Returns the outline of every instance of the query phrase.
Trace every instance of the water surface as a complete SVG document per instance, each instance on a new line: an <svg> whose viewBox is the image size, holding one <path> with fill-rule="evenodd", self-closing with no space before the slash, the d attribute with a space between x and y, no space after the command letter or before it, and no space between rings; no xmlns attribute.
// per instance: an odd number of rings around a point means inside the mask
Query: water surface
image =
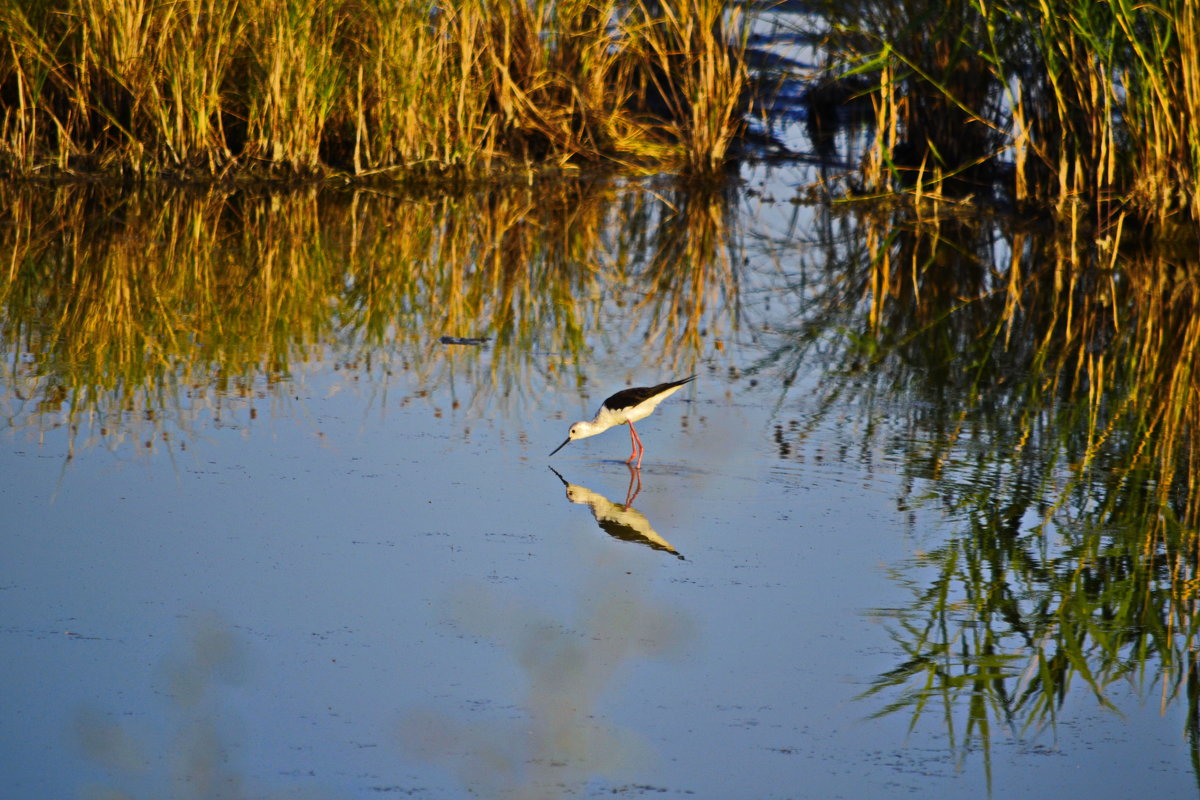
<svg viewBox="0 0 1200 800"><path fill-rule="evenodd" d="M997 410L979 402L981 383L915 345L929 320L898 316L871 356L870 226L830 206L794 201L816 171L759 167L717 193L657 182L580 182L432 198L306 190L283 195L150 193L118 196L81 188L45 194L9 189L5 287L0 596L5 608L0 778L9 797L518 797L681 796L711 798L1182 796L1195 792L1188 708L1168 654L1117 642L1131 626L1095 624L1065 647L1055 635L1112 607L1075 605L1056 578L1109 562L1086 555L1087 542L1116 542L1126 533L1087 514L1095 500L1060 460L1054 405ZM694 373L700 377L637 426L647 448L640 475L625 466L629 438L623 427L546 455L612 391ZM1002 263L1015 245L1001 239L983 249ZM1046 416L1040 439L1012 420ZM980 611L981 586L1000 598L991 617ZM1190 642L1187 622L1165 640Z"/></svg>

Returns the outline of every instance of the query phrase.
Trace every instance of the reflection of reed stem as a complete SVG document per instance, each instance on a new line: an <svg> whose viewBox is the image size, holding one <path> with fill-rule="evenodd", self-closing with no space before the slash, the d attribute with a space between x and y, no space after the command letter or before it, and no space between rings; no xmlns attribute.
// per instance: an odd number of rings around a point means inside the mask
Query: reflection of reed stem
<svg viewBox="0 0 1200 800"><path fill-rule="evenodd" d="M1090 234L1043 241L999 228L989 230L948 213L934 226L929 210L857 205L863 250L834 265L814 315L846 329L821 388L820 408L861 408L865 429L878 413L893 420L875 436L893 433L885 448L900 455L909 478L903 505L932 505L955 521L955 533L913 560L922 577L907 607L878 612L896 621L893 633L905 663L879 677L867 695L888 695L883 713L905 711L917 722L938 708L961 755L990 745L990 719L1023 730L1054 725L1068 687L1084 686L1102 707L1112 708L1117 689L1136 674L1138 686L1155 686L1160 675L1163 703L1179 701L1181 688L1194 680L1195 600L1200 558L1197 439L1200 423L1200 274L1194 255L1109 249L1092 244ZM812 348L805 330L781 348ZM952 728L966 714L966 728Z"/></svg>
<svg viewBox="0 0 1200 800"><path fill-rule="evenodd" d="M321 360L385 383L391 370L405 370L428 387L466 369L479 405L541 392L536 386L553 380L558 365L576 361L614 302L633 305L656 339L643 357L657 364L694 363L708 343L699 332L719 333L736 315L736 288L724 257L723 196L696 194L695 210L679 213L653 193L601 183L561 183L431 199L390 197L377 193L323 194L312 188L259 198L249 193L148 191L127 196L68 186L53 192L0 188L11 224L4 226L0 254L9 266L0 287L10 420L19 426L98 425L110 447L130 438L156 447L173 423L184 433L201 422L201 406L231 403L244 414L264 392L271 395ZM613 247L646 269L614 273L594 268ZM440 336L491 338L486 350L436 344ZM727 304L705 303L696 314L695 297L730 297ZM37 399L16 410L17 397Z"/></svg>

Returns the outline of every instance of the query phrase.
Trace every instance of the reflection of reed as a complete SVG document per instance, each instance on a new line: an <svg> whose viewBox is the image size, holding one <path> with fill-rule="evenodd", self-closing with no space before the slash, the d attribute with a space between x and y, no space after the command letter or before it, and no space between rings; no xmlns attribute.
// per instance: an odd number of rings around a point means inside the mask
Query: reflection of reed
<svg viewBox="0 0 1200 800"><path fill-rule="evenodd" d="M995 458L1026 475L1033 486L1054 486L1052 475L1029 472L1064 467L1065 481L1051 508L1063 507L1073 500L1112 510L1119 497L1125 514L1141 514L1136 528L1160 539L1170 518L1192 530L1200 520L1200 497L1193 491L1197 466L1188 434L1200 425L1200 406L1192 400L1200 389L1200 323L1200 284L1187 264L1167 254L1129 254L1114 258L1111 252L1091 252L1080 243L1051 241L1043 247L1020 231L1010 235L1007 263L998 263L986 255L993 244L973 225L957 223L892 239L892 271L879 276L884 257L875 258L873 271L876 342L883 348L873 355L873 373L880 385L899 385L919 393L922 407L936 409L941 428L926 461L935 477L964 441L996 443ZM1151 485L1155 491L1135 510L1126 502ZM944 413L955 397L971 401L951 414Z"/></svg>
<svg viewBox="0 0 1200 800"><path fill-rule="evenodd" d="M797 352L815 356L814 341L835 342L817 404L818 416L833 408L863 415L862 430L902 458L907 477L903 506L934 505L958 522L958 534L919 557L913 567L936 577L916 587L909 607L879 612L895 621L894 637L906 661L878 678L870 693L892 697L883 713L906 710L916 721L939 706L953 741L962 736L962 753L989 746L992 721L1022 730L1052 723L1071 683L1088 686L1102 704L1132 674L1148 682L1161 675L1165 703L1177 699L1192 678L1200 514L1195 436L1200 422L1200 284L1194 255L1124 252L1075 240L1045 240L944 216L864 211L860 219L866 249L826 269L844 271L844 280L829 279L811 305L813 320L840 321L844 329L799 326L772 356L776 363L798 365ZM806 432L795 427L776 435L794 451ZM1189 720L1200 718L1195 691L1188 690ZM1193 746L1200 745L1200 725L1188 722ZM953 723L959 710L968 716L965 728Z"/></svg>
<svg viewBox="0 0 1200 800"><path fill-rule="evenodd" d="M9 267L0 281L3 344L9 363L3 402L12 425L38 429L84 423L84 445L98 437L112 447L127 437L151 446L201 422L200 407L274 397L302 363L324 360L373 381L404 370L426 389L460 376L469 378L476 412L498 398L536 397L558 369L586 351L589 336L615 312L624 315L637 297L655 345L643 358L670 363L704 357L701 330L719 330L733 319L737 287L720 254L729 229L712 225L723 199L698 200L695 213L666 208L655 194L609 182L566 181L534 187L514 186L452 196L398 197L376 192L340 194L309 188L261 197L249 191L184 192L153 188L116 195L97 188L65 187L53 191L0 187L7 222L0 231L0 256ZM638 270L635 265L662 263L658 251L678 252L678 238L691 235L707 244L685 248L669 282L660 268ZM487 348L465 348L437 344L443 336L491 337ZM720 294L730 302L696 308L689 297ZM612 269L597 266L620 254Z"/></svg>
<svg viewBox="0 0 1200 800"><path fill-rule="evenodd" d="M709 312L727 302L736 308L738 254L728 234L731 225L730 216L736 201L732 186L703 187L683 185L667 195L667 207L655 230L655 243L643 273L645 294L638 307L647 317L646 341L657 343L663 341L680 343L678 355L700 351ZM684 365L673 363L675 369Z"/></svg>

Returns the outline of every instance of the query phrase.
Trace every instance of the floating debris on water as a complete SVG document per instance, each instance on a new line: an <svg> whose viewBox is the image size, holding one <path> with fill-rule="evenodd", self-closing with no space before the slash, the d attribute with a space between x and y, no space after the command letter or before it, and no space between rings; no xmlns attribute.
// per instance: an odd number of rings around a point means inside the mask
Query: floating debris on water
<svg viewBox="0 0 1200 800"><path fill-rule="evenodd" d="M463 337L441 336L438 341L443 344L456 345L480 346L485 344L490 341L490 337Z"/></svg>

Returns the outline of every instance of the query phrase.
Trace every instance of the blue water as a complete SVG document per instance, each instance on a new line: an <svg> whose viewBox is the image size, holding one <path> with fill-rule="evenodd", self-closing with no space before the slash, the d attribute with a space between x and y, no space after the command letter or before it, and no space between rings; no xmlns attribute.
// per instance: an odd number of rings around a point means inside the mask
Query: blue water
<svg viewBox="0 0 1200 800"><path fill-rule="evenodd" d="M380 381L316 363L258 400L230 400L223 415L195 414L191 436L75 449L67 462L69 430L5 430L2 442L0 601L4 607L0 779L6 797L517 797L684 796L701 798L980 797L989 791L984 752L964 752L937 711L910 729L906 712L872 719L888 698L854 699L903 658L874 609L901 606L909 593L888 571L944 536L947 523L932 512L899 510L897 466L882 452L871 463L835 454L858 434L837 419L819 423L798 458L780 459L773 424L811 416L804 393L709 371L638 426L647 449L635 508L683 557L605 533L586 504L570 503L557 476L622 505L630 485L624 428L574 444L549 460L581 402L549 391L513 404L466 380L432 385L404 372ZM992 736L990 791L997 797L1185 796L1193 790L1178 704L1160 714L1155 697L1117 696L1121 715L1100 709L1085 688L1071 691L1055 729L1021 735L998 724ZM597 404L630 373L647 383L669 377L631 351L597 350L589 399Z"/></svg>

